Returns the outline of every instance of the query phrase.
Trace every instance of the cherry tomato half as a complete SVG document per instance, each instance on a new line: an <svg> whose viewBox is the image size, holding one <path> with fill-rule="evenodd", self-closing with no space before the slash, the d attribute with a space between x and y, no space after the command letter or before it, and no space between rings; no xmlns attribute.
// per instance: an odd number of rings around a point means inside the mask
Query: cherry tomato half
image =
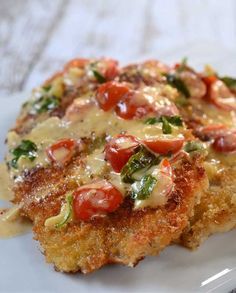
<svg viewBox="0 0 236 293"><path fill-rule="evenodd" d="M174 153L178 152L182 147L184 142L184 138L176 138L170 139L162 138L164 139L158 138L156 139L152 139L142 140L142 143L145 145L152 151L159 154L164 155L171 153L173 154Z"/></svg>
<svg viewBox="0 0 236 293"><path fill-rule="evenodd" d="M124 119L128 120L136 118L141 118L154 111L153 107L151 104L143 94L137 91L130 91L117 105L115 109L117 115Z"/></svg>
<svg viewBox="0 0 236 293"><path fill-rule="evenodd" d="M123 200L123 197L120 191L113 186L112 184L105 180L101 180L101 181L86 185L79 188L74 192L73 207L74 214L76 219L79 220L86 221L90 220L95 217L103 216L114 211L119 207Z"/></svg>
<svg viewBox="0 0 236 293"><path fill-rule="evenodd" d="M51 145L46 151L48 157L51 162L54 162L60 165L63 165L70 161L74 154L74 151L76 146L76 142L72 139L63 139Z"/></svg>
<svg viewBox="0 0 236 293"><path fill-rule="evenodd" d="M207 93L205 97L213 104L220 109L227 111L229 111L236 110L236 98L235 96L224 83L224 82L220 80L215 76L211 76L207 77L203 77L202 79L205 83L207 87Z"/></svg>
<svg viewBox="0 0 236 293"><path fill-rule="evenodd" d="M235 152L236 150L236 131L234 131L219 137L217 137L212 145L213 149L217 151L218 152L226 153L231 152Z"/></svg>
<svg viewBox="0 0 236 293"><path fill-rule="evenodd" d="M102 61L104 61L106 65L106 69L104 75L104 76L106 79L107 80L112 80L117 76L119 72L118 65L118 61L117 61L113 59L105 59Z"/></svg>
<svg viewBox="0 0 236 293"><path fill-rule="evenodd" d="M204 126L199 128L199 133L204 136L211 138L215 138L222 135L227 129L227 127L223 124L211 124L213 125Z"/></svg>
<svg viewBox="0 0 236 293"><path fill-rule="evenodd" d="M139 143L136 138L130 135L120 135L112 139L105 147L105 159L110 163L112 167L115 172L120 172L123 167L134 153L135 150L139 144Z"/></svg>
<svg viewBox="0 0 236 293"><path fill-rule="evenodd" d="M129 88L126 86L120 83L114 81L110 81L101 85L98 89L96 95L96 100L98 101L100 108L104 110L104 111L108 111L114 107L124 96L125 94L129 92Z"/></svg>

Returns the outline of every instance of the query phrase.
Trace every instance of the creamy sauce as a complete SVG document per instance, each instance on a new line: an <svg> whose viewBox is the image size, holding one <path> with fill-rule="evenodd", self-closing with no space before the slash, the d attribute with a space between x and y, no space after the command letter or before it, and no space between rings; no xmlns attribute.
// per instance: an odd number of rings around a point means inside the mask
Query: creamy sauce
<svg viewBox="0 0 236 293"><path fill-rule="evenodd" d="M21 143L22 140L29 140L37 145L37 156L32 162L26 156L21 156L17 162L17 168L11 168L11 177L17 178L14 180L22 180L21 175L23 171L32 169L36 166L47 166L51 164L46 152L47 148L60 139L70 138L79 141L83 138L95 137L99 138L104 136L104 134L110 137L116 136L121 133L131 134L141 140L150 140L158 138L163 139L173 139L184 136L185 130L181 127L172 126L172 133L167 135L163 135L162 124L147 125L141 120L125 120L117 116L113 110L107 112L100 110L93 98L90 94L74 100L73 104L68 108L65 116L61 119L57 117L51 117L37 124L30 132L23 136L19 136L14 132L9 132L8 137L8 143L9 151L7 157L7 161L13 160L12 150ZM89 184L93 180L105 178L113 184L126 196L132 185L122 183L120 175L112 172L112 168L104 159L104 146L100 149L96 150L91 154L84 158L80 166L74 166L69 176L65 180L73 180L79 185ZM170 101L176 94L176 90L168 86L161 86L157 88L151 87L144 87L142 90L144 95L140 95L141 103L143 96L158 108L168 107L172 105ZM158 181L156 188L149 198L135 203L135 208L142 208L148 206L154 207L158 205L163 205L167 201L166 194L171 183L168 178L162 178L160 172L156 174ZM46 186L34 191L32 195L36 200L47 196L47 191L56 188L56 186ZM61 150L54 154L59 160L66 155L66 150ZM70 72L69 75L79 75L80 73L75 70ZM54 84L50 91L56 90ZM58 86L57 90L60 92L61 88ZM69 78L73 84L73 78Z"/></svg>
<svg viewBox="0 0 236 293"><path fill-rule="evenodd" d="M198 99L191 99L191 103L192 103L195 110L199 115L200 116L201 114L201 119L204 125L215 124L223 124L230 128L235 127L236 123L236 112L234 111L227 111L220 109L208 102Z"/></svg>
<svg viewBox="0 0 236 293"><path fill-rule="evenodd" d="M168 196L172 191L174 187L173 181L171 177L162 174L159 167L154 166L145 174L150 174L157 179L157 182L153 190L147 199L143 200L138 200L136 199L134 203L134 209L141 209L147 207L153 207L162 206L166 204L168 199Z"/></svg>
<svg viewBox="0 0 236 293"><path fill-rule="evenodd" d="M143 121L137 120L125 120L120 118L111 111L107 112L102 111L95 105L90 105L86 110L86 116L81 119L81 109L79 109L75 119L74 112L72 122L68 118L60 119L56 117L52 117L40 123L28 134L22 137L17 136L13 131L8 134L8 145L10 150L21 143L22 139L30 140L36 144L38 148L36 160L31 161L26 157L20 157L17 163L18 167L17 169L11 168L12 175L20 175L23 170L31 169L35 166L48 166L50 163L45 150L52 144L62 138L71 138L78 140L83 137L92 137L90 136L100 137L105 134L110 136L114 136L122 132L125 132L141 139L153 138L158 136L163 137L161 124L149 125L145 125ZM184 129L176 127L172 127L173 133L164 137L169 138L173 138L179 136L183 136L179 133ZM12 160L12 155L9 151L7 158L8 161ZM78 102L75 99L75 108Z"/></svg>
<svg viewBox="0 0 236 293"><path fill-rule="evenodd" d="M234 166L236 163L236 153L221 153L214 151L210 146L209 150L208 157L207 156L208 161L212 161L215 165L216 162L218 162L218 164L222 164L226 166Z"/></svg>
<svg viewBox="0 0 236 293"><path fill-rule="evenodd" d="M19 216L19 206L15 206L10 209L6 210L0 210L0 238L9 238L24 234L30 231L32 227L32 225L28 220L24 219Z"/></svg>
<svg viewBox="0 0 236 293"><path fill-rule="evenodd" d="M5 200L9 200L13 199L13 194L11 190L11 181L9 177L9 172L8 174L7 168L5 163L0 163L0 199Z"/></svg>

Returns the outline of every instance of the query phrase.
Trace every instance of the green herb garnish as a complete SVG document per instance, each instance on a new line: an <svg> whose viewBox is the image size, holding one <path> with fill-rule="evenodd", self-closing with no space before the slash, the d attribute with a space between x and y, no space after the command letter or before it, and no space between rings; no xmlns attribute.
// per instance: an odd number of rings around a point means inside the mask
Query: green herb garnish
<svg viewBox="0 0 236 293"><path fill-rule="evenodd" d="M178 126L183 126L183 122L181 118L182 117L175 115L177 116L165 116L165 120L166 118L168 122L173 125Z"/></svg>
<svg viewBox="0 0 236 293"><path fill-rule="evenodd" d="M15 148L12 152L12 153L14 157L10 163L13 168L17 168L17 163L20 157L22 157L22 156L27 158L31 161L32 161L36 158L37 154L37 148L36 144L29 140L22 140L21 144Z"/></svg>
<svg viewBox="0 0 236 293"><path fill-rule="evenodd" d="M106 82L106 78L100 73L96 70L93 69L92 71L93 71L94 76L97 80L99 83L105 83Z"/></svg>
<svg viewBox="0 0 236 293"><path fill-rule="evenodd" d="M158 118L154 117L148 118L145 122L146 124L151 125L155 124L156 123L162 123L162 130L164 134L170 134L172 133L172 129L171 124L177 126L183 126L183 122L180 116L162 116Z"/></svg>
<svg viewBox="0 0 236 293"><path fill-rule="evenodd" d="M162 119L162 130L163 134L171 134L172 132L172 128L168 120L163 116L161 117Z"/></svg>
<svg viewBox="0 0 236 293"><path fill-rule="evenodd" d="M231 77L226 76L224 77L219 78L225 83L226 87L227 86L232 90L236 90L236 78L233 78Z"/></svg>
<svg viewBox="0 0 236 293"><path fill-rule="evenodd" d="M134 199L143 200L148 198L152 192L157 182L157 179L151 175L145 175L141 180L140 182L138 181L132 184L131 198Z"/></svg>
<svg viewBox="0 0 236 293"><path fill-rule="evenodd" d="M160 157L157 157L146 149L145 147L141 146L138 152L132 156L130 158L126 164L121 171L121 178L123 182L128 183L132 183L135 181L134 174L140 170L143 169L147 169L154 165L158 164L160 161Z"/></svg>
<svg viewBox="0 0 236 293"><path fill-rule="evenodd" d="M46 91L48 92L52 87L52 85L48 84L49 85L44 85L42 88Z"/></svg>
<svg viewBox="0 0 236 293"><path fill-rule="evenodd" d="M178 68L177 67L177 72L181 72L186 69L187 65L188 58L186 57L184 57L181 61L181 62Z"/></svg>
<svg viewBox="0 0 236 293"><path fill-rule="evenodd" d="M57 98L53 96L51 97L42 97L37 100L33 103L33 112L39 113L39 114L44 112L51 111L59 106L60 102L61 101Z"/></svg>
<svg viewBox="0 0 236 293"><path fill-rule="evenodd" d="M184 82L174 74L167 74L165 75L168 83L169 84L174 87L180 92L187 98L191 97L190 96L190 93Z"/></svg>
<svg viewBox="0 0 236 293"><path fill-rule="evenodd" d="M203 146L202 143L201 143L197 141L191 141L187 142L184 148L185 151L189 153L196 151L198 151L203 150Z"/></svg>
<svg viewBox="0 0 236 293"><path fill-rule="evenodd" d="M146 121L145 119L145 124L152 125L157 123L161 121L158 120L160 119L155 117L152 117L148 118Z"/></svg>

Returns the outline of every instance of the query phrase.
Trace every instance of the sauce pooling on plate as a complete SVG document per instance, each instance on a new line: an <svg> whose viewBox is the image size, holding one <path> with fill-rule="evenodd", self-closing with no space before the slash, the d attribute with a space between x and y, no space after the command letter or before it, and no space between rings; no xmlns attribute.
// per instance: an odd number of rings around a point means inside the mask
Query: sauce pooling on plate
<svg viewBox="0 0 236 293"><path fill-rule="evenodd" d="M13 206L13 207L6 209L0 208L0 239L3 238L8 238L27 233L31 229L31 225L30 222L22 218L19 214L19 212L20 206ZM7 168L5 164L1 162L0 167L0 199L5 201L9 201L13 198L13 194L11 190L11 183L9 178L9 174L7 172Z"/></svg>
<svg viewBox="0 0 236 293"><path fill-rule="evenodd" d="M32 227L31 223L27 220L26 220L21 217L20 218L19 212L20 206L13 206L12 208L8 209L0 209L0 239L3 238L7 238L14 237L19 235L24 234L30 231Z"/></svg>

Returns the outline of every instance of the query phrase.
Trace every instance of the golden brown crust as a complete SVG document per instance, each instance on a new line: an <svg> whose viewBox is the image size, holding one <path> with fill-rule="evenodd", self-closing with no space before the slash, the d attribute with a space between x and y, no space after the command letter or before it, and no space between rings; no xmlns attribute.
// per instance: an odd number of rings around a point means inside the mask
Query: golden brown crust
<svg viewBox="0 0 236 293"><path fill-rule="evenodd" d="M71 272L81 271L85 273L91 272L108 263L119 263L133 267L136 263L147 255L156 255L166 246L171 242L179 237L182 231L188 225L188 219L192 212L195 203L206 183L204 170L200 167L201 163L198 158L197 161L192 162L187 160L175 169L175 190L171 195L165 207L161 208L136 211L132 209L132 201L126 199L121 207L115 212L104 218L99 219L95 219L89 222L71 223L65 228L60 230L50 230L44 226L45 220L49 217L58 214L63 196L66 191L75 189L76 184L70 180L73 167L69 166L63 172L56 170L41 169L28 176L27 180L16 188L16 201L24 201L23 214L31 218L34 222L34 229L35 237L41 244L48 262L54 263L56 269L60 271ZM44 195L49 188L51 194L40 200L39 201L38 197ZM47 176L50 172L51 176Z"/></svg>
<svg viewBox="0 0 236 293"><path fill-rule="evenodd" d="M190 221L190 225L183 234L181 238L181 243L185 246L192 249L196 248L205 240L212 234L223 232L226 232L236 227L236 179L235 174L236 170L235 167L226 167L224 171L217 175L211 183L209 188L203 195L199 204L195 206L194 215Z"/></svg>
<svg viewBox="0 0 236 293"><path fill-rule="evenodd" d="M194 220L193 213L195 204L199 202L202 193L206 188L208 183L203 166L202 158L197 155L182 160L174 169L175 187L165 206L154 209L149 208L137 211L133 210L133 201L127 198L119 209L103 218L96 218L88 222L70 222L66 227L59 229L48 229L44 224L46 219L58 214L65 199L65 194L76 189L79 183L75 180L77 169L81 162L81 158L77 157L68 165L63 168L50 167L34 169L25 174L23 182L15 185L15 203L23 202L22 214L33 221L35 237L41 245L47 261L54 264L57 271L72 272L80 271L84 273L89 273L108 263L118 263L130 266L134 266L147 255L156 255L169 244L179 238L183 230L188 228L190 216ZM83 84L84 87L66 89L61 98L60 106L49 113L30 115L23 112L17 120L16 130L20 135L29 131L39 122L46 119L50 116L62 117L68 107L77 96L88 91L87 84ZM140 65L134 65L123 68L117 80L131 82L135 89L147 85L163 86L165 82L161 73L155 67L157 63L149 62ZM146 73L146 67L151 68L153 73L151 77ZM157 66L163 66L159 62ZM96 87L93 82L93 89Z"/></svg>

